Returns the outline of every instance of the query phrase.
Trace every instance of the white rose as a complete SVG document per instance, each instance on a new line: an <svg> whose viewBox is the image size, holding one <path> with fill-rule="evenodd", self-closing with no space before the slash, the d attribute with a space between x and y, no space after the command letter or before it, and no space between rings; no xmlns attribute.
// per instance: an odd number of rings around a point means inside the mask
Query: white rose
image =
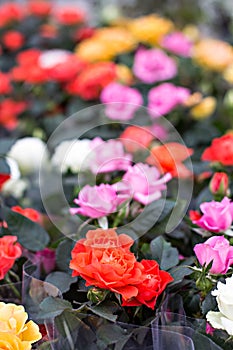
<svg viewBox="0 0 233 350"><path fill-rule="evenodd" d="M73 174L89 169L89 163L87 160L88 155L91 150L91 141L87 139L82 140L72 139L74 140L64 141L57 146L54 154L51 160L52 164L56 167L59 168L62 173L66 173L69 169Z"/></svg>
<svg viewBox="0 0 233 350"><path fill-rule="evenodd" d="M217 289L212 292L212 295L216 297L217 302L220 312L209 311L206 316L207 320L214 328L218 329L222 329L226 331L229 335L233 335L233 296L232 292L233 288L233 276L226 279L226 283L218 282Z"/></svg>
<svg viewBox="0 0 233 350"><path fill-rule="evenodd" d="M6 160L9 166L10 170L10 174L11 178L3 184L3 186L1 190L2 193L7 196L11 195L15 197L16 198L21 198L28 185L28 183L24 180L20 179L20 172L17 164L16 161L10 158L6 158Z"/></svg>
<svg viewBox="0 0 233 350"><path fill-rule="evenodd" d="M57 49L52 49L54 50L49 50L44 52L39 56L39 60L38 61L41 68L46 69L50 69L56 66L57 64L64 63L68 60L67 59L72 53L69 51Z"/></svg>
<svg viewBox="0 0 233 350"><path fill-rule="evenodd" d="M44 168L48 161L48 154L46 148L46 144L41 140L37 138L33 137L24 137L26 138L19 139L12 147L8 153L8 157L14 159L18 164L20 170L23 175L28 174L39 171L41 164Z"/></svg>

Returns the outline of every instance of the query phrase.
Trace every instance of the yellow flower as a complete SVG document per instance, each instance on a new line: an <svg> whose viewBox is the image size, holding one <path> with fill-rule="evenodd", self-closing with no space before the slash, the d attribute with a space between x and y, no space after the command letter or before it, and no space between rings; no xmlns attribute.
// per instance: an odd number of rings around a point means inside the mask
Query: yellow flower
<svg viewBox="0 0 233 350"><path fill-rule="evenodd" d="M31 349L31 344L41 339L41 334L39 331L39 327L32 321L26 322L28 318L28 314L26 313L24 308L22 305L18 305L7 303L0 302L0 333L3 333L5 335L4 338L0 336L0 340L8 341L8 336L12 338L12 341L18 342L21 347L16 347L12 349L20 349L26 350Z"/></svg>
<svg viewBox="0 0 233 350"><path fill-rule="evenodd" d="M182 31L185 35L186 36L193 42L195 42L199 40L200 36L200 32L198 28L196 27L198 26L192 25L186 25L183 29Z"/></svg>
<svg viewBox="0 0 233 350"><path fill-rule="evenodd" d="M29 350L31 349L31 345L27 342L28 343L23 342L16 336L8 333L2 332L0 332L0 349L3 350Z"/></svg>
<svg viewBox="0 0 233 350"><path fill-rule="evenodd" d="M131 51L135 47L136 43L132 35L124 28L111 27L109 28L103 28L96 30L96 33L91 38L84 40L77 46L76 51L78 56L86 61L91 62L104 61L113 59L117 55Z"/></svg>
<svg viewBox="0 0 233 350"><path fill-rule="evenodd" d="M230 65L229 65L223 73L223 76L225 80L231 84L233 84L233 63Z"/></svg>
<svg viewBox="0 0 233 350"><path fill-rule="evenodd" d="M206 97L199 103L190 110L191 116L195 119L197 120L204 119L210 116L214 111L216 107L216 99L213 97Z"/></svg>
<svg viewBox="0 0 233 350"><path fill-rule="evenodd" d="M154 14L146 16L140 17L136 19L129 20L128 27L129 30L133 35L138 42L140 42L152 45L158 45L162 38L164 36L168 33L173 29L173 23L169 20L158 16Z"/></svg>
<svg viewBox="0 0 233 350"><path fill-rule="evenodd" d="M200 65L215 71L222 71L233 62L233 50L231 46L227 43L223 41L207 38L203 39L196 44L193 50L193 59Z"/></svg>
<svg viewBox="0 0 233 350"><path fill-rule="evenodd" d="M118 64L117 66L116 64L116 69L118 80L122 83L127 85L131 85L133 82L133 75L131 71L127 66L122 64Z"/></svg>

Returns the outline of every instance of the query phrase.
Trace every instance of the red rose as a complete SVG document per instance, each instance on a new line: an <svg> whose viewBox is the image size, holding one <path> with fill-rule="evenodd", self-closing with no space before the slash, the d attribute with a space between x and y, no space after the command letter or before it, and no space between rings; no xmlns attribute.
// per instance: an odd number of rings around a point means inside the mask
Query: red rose
<svg viewBox="0 0 233 350"><path fill-rule="evenodd" d="M52 7L51 3L48 2L44 0L33 0L29 1L28 6L29 12L33 15L41 17L49 15L51 11Z"/></svg>
<svg viewBox="0 0 233 350"><path fill-rule="evenodd" d="M16 236L5 236L1 238L0 239L0 280L4 278L7 272L11 269L14 264L16 259L20 257L22 253L22 251L21 247L19 243L14 243L18 240Z"/></svg>
<svg viewBox="0 0 233 350"><path fill-rule="evenodd" d="M9 180L11 176L8 174L4 174L0 173L0 191L5 182Z"/></svg>
<svg viewBox="0 0 233 350"><path fill-rule="evenodd" d="M189 213L189 217L191 221L195 221L200 219L202 216L198 211L194 210L190 210Z"/></svg>
<svg viewBox="0 0 233 350"><path fill-rule="evenodd" d="M24 102L17 102L10 99L5 99L4 101L0 103L0 125L1 125L10 130L15 128L18 124L17 117L21 112L23 112L26 107L26 103Z"/></svg>
<svg viewBox="0 0 233 350"><path fill-rule="evenodd" d="M77 57L72 55L72 56L67 57L66 61L58 64L53 67L54 68L48 69L48 71L49 77L54 80L61 82L66 82L74 78L86 65L86 63L81 60Z"/></svg>
<svg viewBox="0 0 233 350"><path fill-rule="evenodd" d="M79 9L74 7L70 7L66 6L67 7L62 7L57 9L54 14L55 17L58 22L63 25L75 25L83 21L85 17L83 11L82 11Z"/></svg>
<svg viewBox="0 0 233 350"><path fill-rule="evenodd" d="M143 304L152 309L154 309L158 296L163 292L167 285L169 283L173 281L172 276L168 272L160 270L157 262L153 260L141 260L141 264L143 267L143 271L145 279L144 278L143 282L137 285L138 293L135 297L128 301L123 299L122 306L138 306Z"/></svg>
<svg viewBox="0 0 233 350"><path fill-rule="evenodd" d="M90 65L83 70L74 81L67 86L67 91L72 94L77 95L86 100L90 100L98 98L102 89L111 82L116 79L117 75L116 74L116 67L114 63L110 62L101 62Z"/></svg>
<svg viewBox="0 0 233 350"><path fill-rule="evenodd" d="M87 286L94 286L112 291L120 294L125 301L132 298L138 294L137 284L142 282L142 271L140 268L141 264L136 261L134 254L129 251L129 247L132 243L132 239L124 235L119 235L117 239L115 231L113 230L101 230L89 231L86 239L83 239L77 242L72 252L72 259L70 263L70 267L73 271L73 276L80 276L85 280ZM119 244L119 247L114 245Z"/></svg>
<svg viewBox="0 0 233 350"><path fill-rule="evenodd" d="M154 138L153 134L146 127L132 126L128 126L120 136L120 138L125 148L128 152L134 152L141 149L146 148L148 147Z"/></svg>
<svg viewBox="0 0 233 350"><path fill-rule="evenodd" d="M91 37L95 34L96 30L94 28L88 27L84 27L79 29L75 32L74 36L74 40L77 42L87 39Z"/></svg>
<svg viewBox="0 0 233 350"><path fill-rule="evenodd" d="M22 7L18 4L12 3L11 1L0 6L0 27L4 26L11 22L15 21L19 21L23 19L24 15L24 11Z"/></svg>
<svg viewBox="0 0 233 350"><path fill-rule="evenodd" d="M18 53L16 58L17 62L20 66L25 66L37 64L39 56L41 55L41 51L37 49L28 49L22 52Z"/></svg>
<svg viewBox="0 0 233 350"><path fill-rule="evenodd" d="M30 208L26 208L24 209L19 206L13 206L11 209L11 210L20 214L26 217L32 221L39 223L41 222L41 214L37 211L34 209Z"/></svg>
<svg viewBox="0 0 233 350"><path fill-rule="evenodd" d="M223 172L216 172L213 176L210 183L210 189L211 193L217 195L215 194L223 195L221 196L227 195L229 184L229 179L227 174Z"/></svg>
<svg viewBox="0 0 233 350"><path fill-rule="evenodd" d="M202 160L206 161L219 162L223 165L229 166L233 165L233 134L227 134L219 138L216 138L212 141L211 146L206 149L202 155Z"/></svg>
<svg viewBox="0 0 233 350"><path fill-rule="evenodd" d="M6 48L12 51L19 50L17 49L21 48L24 43L24 37L20 32L12 30L5 33L2 38L2 41Z"/></svg>
<svg viewBox="0 0 233 350"><path fill-rule="evenodd" d="M5 73L0 72L0 94L7 94L11 92L12 91L12 87L10 83L9 75Z"/></svg>

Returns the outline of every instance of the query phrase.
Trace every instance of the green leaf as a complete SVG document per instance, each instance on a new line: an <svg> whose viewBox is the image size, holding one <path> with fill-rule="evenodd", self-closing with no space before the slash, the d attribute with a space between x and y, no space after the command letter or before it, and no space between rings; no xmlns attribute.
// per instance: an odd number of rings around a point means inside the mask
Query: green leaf
<svg viewBox="0 0 233 350"><path fill-rule="evenodd" d="M189 275L193 273L193 272L190 268L180 265L179 266L171 267L173 268L169 269L169 273L171 274L174 279L174 281L173 282L169 284L169 286L173 286L183 281L184 277Z"/></svg>
<svg viewBox="0 0 233 350"><path fill-rule="evenodd" d="M217 306L216 298L211 295L211 293L209 293L205 298L201 306L201 309L204 316L211 310L211 311L215 311Z"/></svg>
<svg viewBox="0 0 233 350"><path fill-rule="evenodd" d="M33 251L37 251L41 250L46 247L49 242L49 236L47 232L41 226L22 215L16 212L15 212L4 206L3 209L4 220L7 222L8 228L12 235L17 236L20 244L27 249Z"/></svg>
<svg viewBox="0 0 233 350"><path fill-rule="evenodd" d="M114 315L114 312L118 309L118 305L116 303L109 301L105 301L101 303L101 304L90 307L87 306L87 308L95 314L110 321L115 322L117 319L117 315Z"/></svg>
<svg viewBox="0 0 233 350"><path fill-rule="evenodd" d="M69 309L70 309L71 311L72 307L71 303L65 300L59 298L55 298L50 296L43 300L40 305L40 311L38 315L38 318L49 319L51 319L61 314L62 314L63 311Z"/></svg>
<svg viewBox="0 0 233 350"><path fill-rule="evenodd" d="M60 270L71 274L71 269L70 271L69 265L71 258L71 251L73 248L75 244L75 243L73 240L69 239L64 239L59 245L56 250L56 264L57 266Z"/></svg>
<svg viewBox="0 0 233 350"><path fill-rule="evenodd" d="M179 261L179 256L178 251L177 249L172 247L170 243L165 240L162 236L159 236L152 241L150 245L152 256L152 258L156 260L159 264L161 269L166 270L177 265Z"/></svg>
<svg viewBox="0 0 233 350"><path fill-rule="evenodd" d="M129 235L134 239L138 239L140 237L149 230L157 223L163 220L173 208L176 203L169 200L165 202L165 199L160 199L153 202L146 206L141 214L134 220L131 223L127 224L121 228L117 229L117 233L125 233Z"/></svg>
<svg viewBox="0 0 233 350"><path fill-rule="evenodd" d="M124 330L119 326L115 324L105 324L107 325L102 325L97 331L97 338L98 338L107 346L114 343L118 342L119 339L123 339L121 338L124 337Z"/></svg>
<svg viewBox="0 0 233 350"><path fill-rule="evenodd" d="M46 278L45 281L54 285L63 293L68 291L70 288L70 286L71 284L76 282L77 280L77 278L76 277L72 277L68 274L64 272L63 272L58 271L50 273Z"/></svg>

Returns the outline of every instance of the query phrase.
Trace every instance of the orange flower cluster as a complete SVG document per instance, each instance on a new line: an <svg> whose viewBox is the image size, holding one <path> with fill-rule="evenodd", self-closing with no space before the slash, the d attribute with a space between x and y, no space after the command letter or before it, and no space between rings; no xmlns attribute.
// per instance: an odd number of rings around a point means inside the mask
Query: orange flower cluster
<svg viewBox="0 0 233 350"><path fill-rule="evenodd" d="M153 309L154 309L158 296L163 292L166 287L173 279L169 273L160 270L157 262L153 260L144 260L137 262L135 255L129 251L134 242L132 238L124 234L117 235L116 231L113 229L106 230L99 229L87 232L86 238L78 241L72 251L72 259L70 263L70 267L73 271L73 276L81 276L86 282L86 286L93 286L109 290L122 296L122 306L135 306L144 304Z"/></svg>

